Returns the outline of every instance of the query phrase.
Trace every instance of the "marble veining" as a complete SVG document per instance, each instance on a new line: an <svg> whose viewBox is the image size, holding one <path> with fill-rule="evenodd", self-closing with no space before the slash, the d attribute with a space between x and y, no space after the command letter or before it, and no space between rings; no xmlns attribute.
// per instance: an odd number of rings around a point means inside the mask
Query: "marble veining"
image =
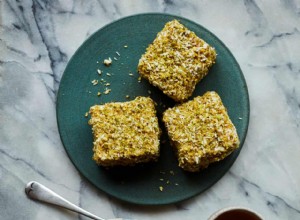
<svg viewBox="0 0 300 220"><path fill-rule="evenodd" d="M299 171L300 143L300 0L245 0L217 1L145 0L93 0L89 1L77 0L25 0L1 0L0 5L0 166L0 219L87 219L74 213L28 200L24 193L24 187L27 182L34 180L41 182L81 207L105 218L120 217L138 219L206 219L215 211L226 206L244 206L255 210L268 219L300 219L300 175ZM228 173L212 187L200 195L186 201L171 205L159 207L146 207L127 204L110 197L97 189L81 176L68 158L59 138L55 114L56 97L62 73L68 61L82 42L98 29L115 20L130 15L145 12L161 12L184 16L206 27L219 37L230 49L238 61L244 73L248 85L251 107L249 131L242 152Z"/></svg>

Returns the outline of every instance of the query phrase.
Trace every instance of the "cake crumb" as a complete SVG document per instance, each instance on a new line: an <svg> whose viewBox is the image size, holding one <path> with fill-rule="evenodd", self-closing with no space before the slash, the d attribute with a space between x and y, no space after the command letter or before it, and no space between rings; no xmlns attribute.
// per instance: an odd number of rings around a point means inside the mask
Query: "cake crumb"
<svg viewBox="0 0 300 220"><path fill-rule="evenodd" d="M85 117L88 117L88 112L86 112L85 115Z"/></svg>
<svg viewBox="0 0 300 220"><path fill-rule="evenodd" d="M98 84L98 80L95 79L90 82L94 85L94 86Z"/></svg>
<svg viewBox="0 0 300 220"><path fill-rule="evenodd" d="M120 55L120 54L117 50L116 53L119 57Z"/></svg>
<svg viewBox="0 0 300 220"><path fill-rule="evenodd" d="M131 97L128 95L126 95L126 98L129 99Z"/></svg>
<svg viewBox="0 0 300 220"><path fill-rule="evenodd" d="M110 73L106 73L107 76L111 76L111 74Z"/></svg>
<svg viewBox="0 0 300 220"><path fill-rule="evenodd" d="M98 91L97 96L101 96L101 92L99 92Z"/></svg>
<svg viewBox="0 0 300 220"><path fill-rule="evenodd" d="M106 95L110 93L111 91L111 89L106 88L104 92L105 95L106 93Z"/></svg>
<svg viewBox="0 0 300 220"><path fill-rule="evenodd" d="M124 45L124 48L128 48L128 45Z"/></svg>
<svg viewBox="0 0 300 220"><path fill-rule="evenodd" d="M104 59L103 63L107 66L110 66L112 63L112 61L110 57L108 59Z"/></svg>
<svg viewBox="0 0 300 220"><path fill-rule="evenodd" d="M163 186L159 186L159 189L162 193L163 189Z"/></svg>
<svg viewBox="0 0 300 220"><path fill-rule="evenodd" d="M138 82L140 83L142 79L141 75L139 78L138 76Z"/></svg>
<svg viewBox="0 0 300 220"><path fill-rule="evenodd" d="M99 69L97 69L98 74L101 75L102 73L103 72Z"/></svg>

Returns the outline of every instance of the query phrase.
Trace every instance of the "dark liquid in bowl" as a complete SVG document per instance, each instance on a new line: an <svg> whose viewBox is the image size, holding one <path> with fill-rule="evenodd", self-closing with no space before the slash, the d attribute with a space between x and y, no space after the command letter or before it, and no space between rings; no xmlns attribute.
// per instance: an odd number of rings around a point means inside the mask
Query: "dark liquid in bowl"
<svg viewBox="0 0 300 220"><path fill-rule="evenodd" d="M258 217L254 214L244 210L232 210L224 213L217 217L215 220L262 220L262 219Z"/></svg>

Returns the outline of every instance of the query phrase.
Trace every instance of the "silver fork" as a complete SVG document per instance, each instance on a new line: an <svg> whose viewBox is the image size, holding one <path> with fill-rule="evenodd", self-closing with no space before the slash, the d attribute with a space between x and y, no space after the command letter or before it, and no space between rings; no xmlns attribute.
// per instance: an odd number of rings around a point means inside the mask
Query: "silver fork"
<svg viewBox="0 0 300 220"><path fill-rule="evenodd" d="M62 197L51 190L45 186L37 182L33 181L32 181L27 184L25 188L25 192L29 198L58 206L72 211L83 215L92 219L99 220L106 220L103 218L101 218L75 205ZM109 220L125 220L127 219L119 218L116 218L112 219L106 219Z"/></svg>

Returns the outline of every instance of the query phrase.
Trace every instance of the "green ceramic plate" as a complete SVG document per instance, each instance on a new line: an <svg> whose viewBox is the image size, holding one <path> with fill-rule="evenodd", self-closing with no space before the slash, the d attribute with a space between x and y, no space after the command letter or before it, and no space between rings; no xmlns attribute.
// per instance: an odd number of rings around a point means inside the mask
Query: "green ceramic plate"
<svg viewBox="0 0 300 220"><path fill-rule="evenodd" d="M236 159L243 145L247 131L249 119L249 101L246 83L238 63L225 45L213 34L198 24L184 18L163 14L142 14L123 18L104 27L91 36L76 52L67 65L61 81L57 101L57 118L59 130L63 144L70 158L80 173L100 189L108 194L125 201L138 204L156 205L174 203L195 196L213 185L225 174ZM158 162L133 167L105 169L96 165L92 159L92 131L87 123L88 119L84 115L92 105L114 101L125 101L130 100L137 96L151 96L158 104L158 117L164 109L174 105L174 102L144 80L140 84L138 80L137 65L140 57L144 53L146 48L154 39L165 23L173 19L177 19L200 37L216 48L218 54L216 63L205 78L197 86L193 96L201 95L207 91L214 90L220 95L238 132L241 142L240 148L224 160L214 164L200 173L188 173L178 168L176 159L167 140L161 144L161 155ZM103 94L105 86L101 79L110 84L111 92L107 95ZM103 59L111 57L113 61L111 66L107 67L103 65ZM99 81L98 85L93 86L91 81L95 79ZM97 72L98 68L103 72L100 76ZM96 96L98 91L102 93L101 97ZM165 131L162 140L166 140ZM158 190L161 185L164 191ZM129 95L129 99L125 97Z"/></svg>

